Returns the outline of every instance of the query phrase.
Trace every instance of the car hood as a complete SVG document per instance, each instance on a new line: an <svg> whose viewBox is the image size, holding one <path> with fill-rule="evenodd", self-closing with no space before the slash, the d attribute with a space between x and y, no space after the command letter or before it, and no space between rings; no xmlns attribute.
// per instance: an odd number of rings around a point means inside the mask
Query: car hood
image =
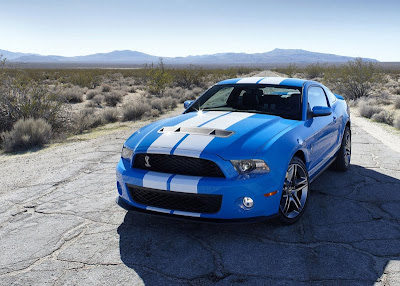
<svg viewBox="0 0 400 286"><path fill-rule="evenodd" d="M153 123L143 128L136 132L127 140L126 145L138 152L160 153L165 154L184 155L196 157L200 157L202 153L210 153L218 155L224 159L251 159L260 148L275 136L294 124L299 121L286 119L277 116L251 113L234 112L210 111L208 112L191 112Z"/></svg>

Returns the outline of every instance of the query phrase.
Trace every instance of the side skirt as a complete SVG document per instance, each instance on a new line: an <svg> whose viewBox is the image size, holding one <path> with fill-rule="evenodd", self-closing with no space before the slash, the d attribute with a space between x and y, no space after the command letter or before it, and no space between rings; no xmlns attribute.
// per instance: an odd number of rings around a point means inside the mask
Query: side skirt
<svg viewBox="0 0 400 286"><path fill-rule="evenodd" d="M336 159L336 154L320 171L316 172L316 176L315 174L314 177L310 180L310 184L323 173L326 169L330 167L330 166Z"/></svg>

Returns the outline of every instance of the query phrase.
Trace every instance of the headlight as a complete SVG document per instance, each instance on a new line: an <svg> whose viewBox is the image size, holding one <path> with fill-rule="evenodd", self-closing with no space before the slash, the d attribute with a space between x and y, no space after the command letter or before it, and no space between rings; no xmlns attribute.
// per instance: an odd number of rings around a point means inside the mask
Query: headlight
<svg viewBox="0 0 400 286"><path fill-rule="evenodd" d="M258 159L253 159L255 160L230 160L233 165L236 171L240 174L259 173L259 174L268 173L270 170L269 166L262 160Z"/></svg>
<svg viewBox="0 0 400 286"><path fill-rule="evenodd" d="M124 159L132 160L131 159L133 155L133 150L129 148L124 145L122 149L121 156Z"/></svg>

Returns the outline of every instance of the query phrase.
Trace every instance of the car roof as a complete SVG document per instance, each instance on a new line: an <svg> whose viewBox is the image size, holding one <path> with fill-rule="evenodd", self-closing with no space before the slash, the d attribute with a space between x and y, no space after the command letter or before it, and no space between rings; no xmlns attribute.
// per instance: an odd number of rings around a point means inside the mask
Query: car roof
<svg viewBox="0 0 400 286"><path fill-rule="evenodd" d="M302 87L307 80L295 78L273 77L247 77L243 78L237 78L224 80L220 82L217 83L217 85L234 84L263 84L278 85L287 86Z"/></svg>

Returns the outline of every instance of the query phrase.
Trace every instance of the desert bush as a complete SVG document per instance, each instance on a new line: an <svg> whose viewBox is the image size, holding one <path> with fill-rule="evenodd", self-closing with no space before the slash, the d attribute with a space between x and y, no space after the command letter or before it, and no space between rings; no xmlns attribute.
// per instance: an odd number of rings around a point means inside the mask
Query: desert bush
<svg viewBox="0 0 400 286"><path fill-rule="evenodd" d="M397 116L394 120L393 125L395 128L400 129L400 116Z"/></svg>
<svg viewBox="0 0 400 286"><path fill-rule="evenodd" d="M373 120L377 122L384 123L391 125L393 124L393 119L394 121L393 115L392 113L384 110L383 110L378 113L373 114L371 118Z"/></svg>
<svg viewBox="0 0 400 286"><path fill-rule="evenodd" d="M171 97L163 97L161 98L154 98L150 100L150 105L152 109L156 109L160 111L161 113L165 110L172 109L176 107L177 105L177 100Z"/></svg>
<svg viewBox="0 0 400 286"><path fill-rule="evenodd" d="M371 102L364 101L360 101L358 105L359 109L360 115L367 118L370 118L375 114L379 113L384 110L381 107L374 105L371 104Z"/></svg>
<svg viewBox="0 0 400 286"><path fill-rule="evenodd" d="M88 101L85 105L86 108L92 108L99 107L96 103L92 101Z"/></svg>
<svg viewBox="0 0 400 286"><path fill-rule="evenodd" d="M166 109L172 109L177 107L177 101L171 97L163 97L162 99L161 97L163 107Z"/></svg>
<svg viewBox="0 0 400 286"><path fill-rule="evenodd" d="M358 100L356 100L350 99L352 100L348 100L347 103L349 107L357 107L358 105Z"/></svg>
<svg viewBox="0 0 400 286"><path fill-rule="evenodd" d="M99 85L100 81L100 76L98 75L98 71L94 70L73 70L72 72L68 74L68 78L64 78L64 81L67 81L75 85L82 87L90 88L94 88Z"/></svg>
<svg viewBox="0 0 400 286"><path fill-rule="evenodd" d="M110 92L111 90L111 86L107 84L105 84L101 86L101 91L104 92Z"/></svg>
<svg viewBox="0 0 400 286"><path fill-rule="evenodd" d="M64 102L73 103L78 103L83 101L83 95L85 91L85 90L77 86L73 86L73 87L63 89L60 95L62 99Z"/></svg>
<svg viewBox="0 0 400 286"><path fill-rule="evenodd" d="M13 126L12 131L1 133L3 148L5 152L11 152L25 150L35 147L40 147L50 142L51 137L52 133L51 125L47 123L44 119L36 119L31 118L27 119L21 119L16 122Z"/></svg>
<svg viewBox="0 0 400 286"><path fill-rule="evenodd" d="M152 109L156 109L160 111L161 112L163 112L164 108L162 99L160 98L153 98L152 100L151 98L150 105Z"/></svg>
<svg viewBox="0 0 400 286"><path fill-rule="evenodd" d="M37 119L42 118L56 128L63 124L64 111L62 102L60 96L54 92L50 92L46 86L29 82L27 83L22 83L14 78L6 78L0 85L0 131L6 131L11 130L12 126L20 119L32 118Z"/></svg>
<svg viewBox="0 0 400 286"><path fill-rule="evenodd" d="M396 109L400 109L400 97L397 97L394 101L394 106Z"/></svg>
<svg viewBox="0 0 400 286"><path fill-rule="evenodd" d="M118 110L115 108L108 108L104 110L103 110L101 114L101 118L102 117L104 122L107 123L115 122L118 121Z"/></svg>
<svg viewBox="0 0 400 286"><path fill-rule="evenodd" d="M376 63L363 61L360 57L352 61L350 61L345 65L338 67L333 67L326 69L324 79L328 85L332 86L335 91L343 95L348 99L353 99L370 96L373 86L382 81Z"/></svg>
<svg viewBox="0 0 400 286"><path fill-rule="evenodd" d="M94 109L90 108L85 108L75 115L73 119L74 125L74 129L75 133L81 133L86 130L102 125L103 122L102 117L94 112Z"/></svg>
<svg viewBox="0 0 400 286"><path fill-rule="evenodd" d="M88 92L87 90L86 96L86 100L90 100L94 98L98 93L97 90L89 90Z"/></svg>
<svg viewBox="0 0 400 286"><path fill-rule="evenodd" d="M141 118L146 112L151 112L151 106L147 103L143 101L134 101L136 102L131 102L127 103L122 106L122 113L123 119L124 121L137 120Z"/></svg>
<svg viewBox="0 0 400 286"><path fill-rule="evenodd" d="M180 103L182 103L187 100L191 100L195 99L200 95L202 94L203 90L203 88L196 87L192 89L184 89L180 87L176 87L172 88L169 88L165 91L164 96L166 97L170 97L175 99Z"/></svg>
<svg viewBox="0 0 400 286"><path fill-rule="evenodd" d="M393 93L397 95L400 95L400 86L393 88Z"/></svg>
<svg viewBox="0 0 400 286"><path fill-rule="evenodd" d="M314 63L316 64L311 64L306 67L305 70L305 74L307 78L312 79L318 78L323 76L324 72L324 68L322 67L320 63Z"/></svg>
<svg viewBox="0 0 400 286"><path fill-rule="evenodd" d="M382 93L381 91L377 97L377 100L379 104L388 105L390 105L392 102L390 98L390 95L388 91L382 91Z"/></svg>
<svg viewBox="0 0 400 286"><path fill-rule="evenodd" d="M202 85L202 81L204 76L205 76L204 72L202 69L196 68L192 65L188 67L190 68L177 70L173 73L174 78L174 82L177 86L185 88L189 88L193 86L198 86Z"/></svg>
<svg viewBox="0 0 400 286"><path fill-rule="evenodd" d="M158 109L152 109L151 112L151 116L154 117L159 117L161 113Z"/></svg>
<svg viewBox="0 0 400 286"><path fill-rule="evenodd" d="M118 103L122 101L123 92L119 91L111 91L113 92L106 93L104 96L104 100L106 103L106 105L113 107L117 105Z"/></svg>
<svg viewBox="0 0 400 286"><path fill-rule="evenodd" d="M153 67L148 70L148 76L150 80L148 86L148 90L151 94L158 95L163 95L167 87L172 83L173 79L173 78L170 71L166 69L164 64L162 58L160 58L158 67Z"/></svg>
<svg viewBox="0 0 400 286"><path fill-rule="evenodd" d="M98 106L101 106L101 104L104 98L104 96L100 94L99 94L95 96L94 96L92 100L92 102Z"/></svg>
<svg viewBox="0 0 400 286"><path fill-rule="evenodd" d="M290 64L286 66L286 67L282 69L282 72L286 74L287 76L291 78L292 77L298 72L299 68L295 63L290 63Z"/></svg>

